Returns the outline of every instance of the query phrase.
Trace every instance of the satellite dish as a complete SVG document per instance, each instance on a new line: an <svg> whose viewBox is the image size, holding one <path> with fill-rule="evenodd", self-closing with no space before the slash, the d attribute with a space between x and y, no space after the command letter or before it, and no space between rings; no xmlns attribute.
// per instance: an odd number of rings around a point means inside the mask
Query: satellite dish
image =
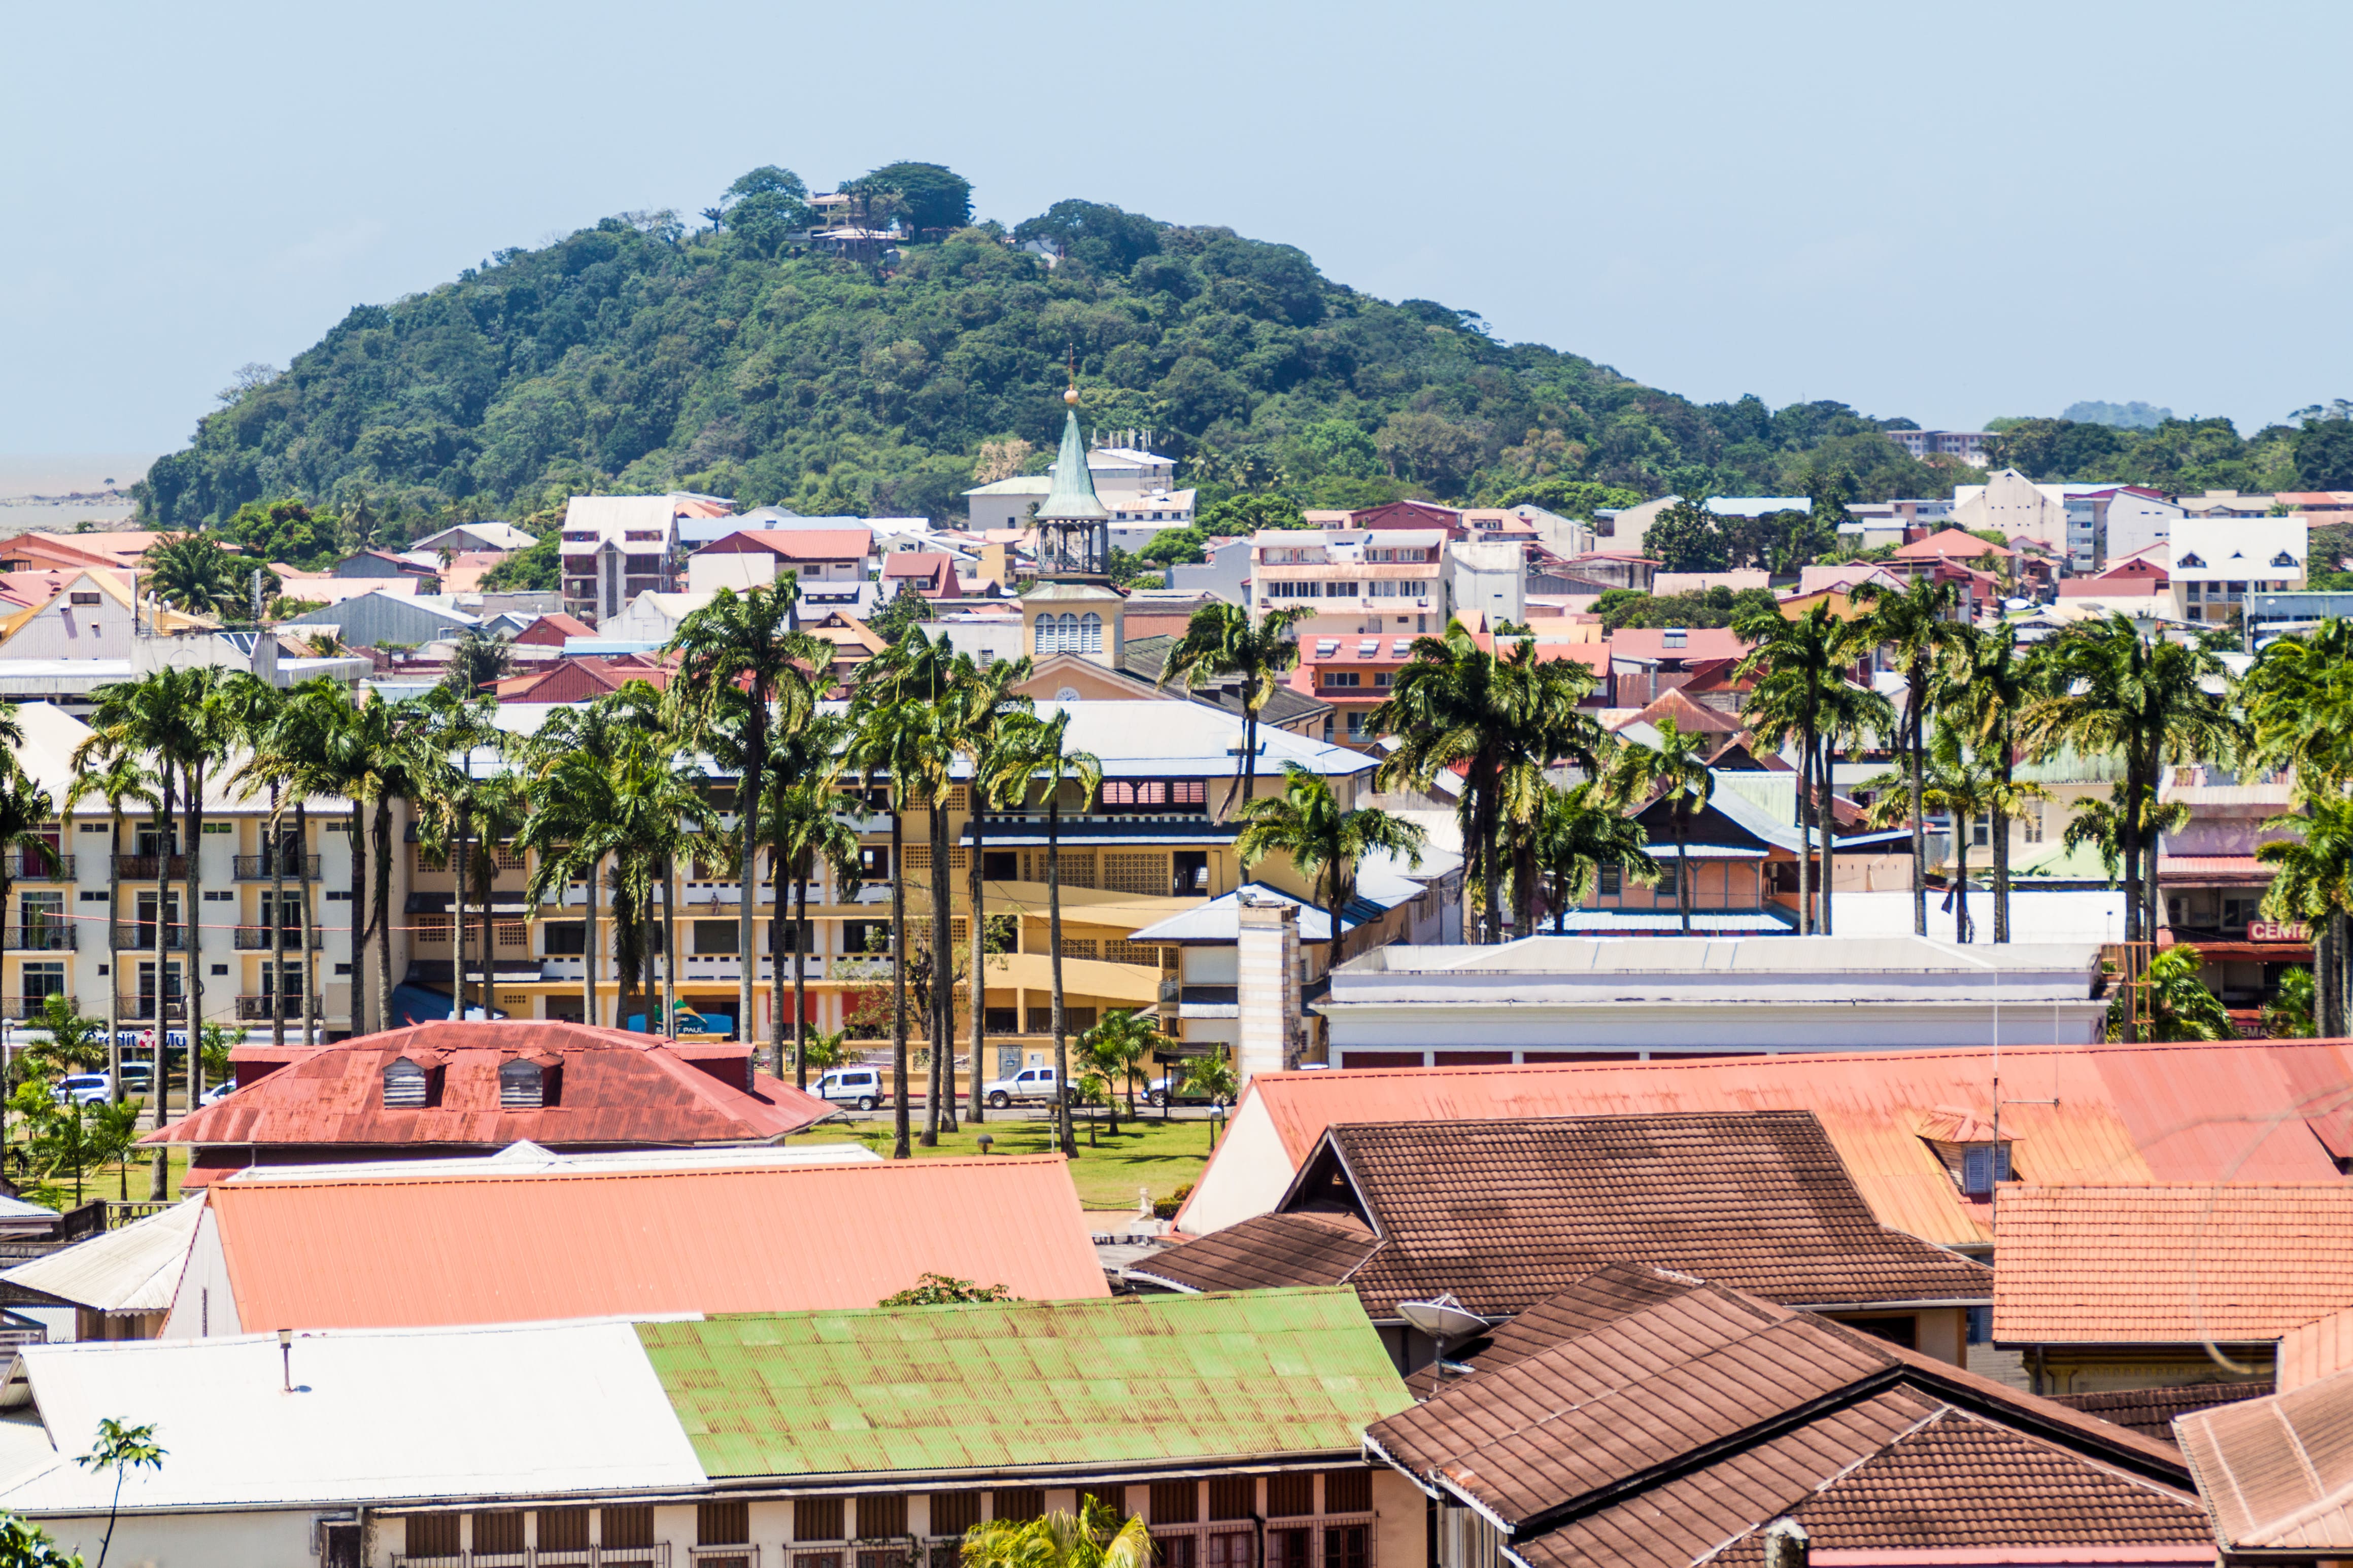
<svg viewBox="0 0 2353 1568"><path fill-rule="evenodd" d="M1451 1342L1460 1342L1485 1332L1489 1326L1484 1319L1461 1308L1451 1292L1434 1300L1399 1302L1398 1312L1407 1323L1439 1342L1441 1352Z"/></svg>

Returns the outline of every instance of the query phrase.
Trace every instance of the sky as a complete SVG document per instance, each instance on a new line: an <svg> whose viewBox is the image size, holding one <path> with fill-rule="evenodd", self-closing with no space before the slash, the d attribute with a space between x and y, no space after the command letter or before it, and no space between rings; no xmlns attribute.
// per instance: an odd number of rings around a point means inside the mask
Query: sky
<svg viewBox="0 0 2353 1568"><path fill-rule="evenodd" d="M2353 390L2353 205L2295 63L2346 59L2353 7L2314 3L1877 5L1460 0L1445 5L1202 0L1182 6L693 0L178 5L8 6L10 88L0 107L0 455L160 452L180 446L240 364L285 364L352 307L430 288L506 246L532 246L619 211L705 207L743 170L778 163L820 189L899 158L945 163L973 182L977 214L1012 224L1069 196L1299 246L1338 282L1481 312L1500 337L1549 342L1694 399L1834 400L1939 428L2132 398L2253 426Z"/></svg>

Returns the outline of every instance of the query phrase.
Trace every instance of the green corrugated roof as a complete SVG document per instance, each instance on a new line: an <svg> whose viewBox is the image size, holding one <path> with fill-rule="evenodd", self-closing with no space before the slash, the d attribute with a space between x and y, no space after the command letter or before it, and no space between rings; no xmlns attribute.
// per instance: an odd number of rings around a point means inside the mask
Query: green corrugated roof
<svg viewBox="0 0 2353 1568"><path fill-rule="evenodd" d="M1093 1468L1353 1450L1366 1426L1413 1403L1352 1289L1332 1288L1035 1303L1017 1302L778 1314L740 1314L636 1326L642 1343L707 1474L712 1478L835 1476L896 1471L979 1471L1031 1467Z"/></svg>

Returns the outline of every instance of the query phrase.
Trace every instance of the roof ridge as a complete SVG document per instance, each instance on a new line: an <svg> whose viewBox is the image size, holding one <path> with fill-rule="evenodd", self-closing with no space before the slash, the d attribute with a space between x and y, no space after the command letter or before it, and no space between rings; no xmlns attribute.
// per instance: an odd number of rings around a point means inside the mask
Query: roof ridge
<svg viewBox="0 0 2353 1568"><path fill-rule="evenodd" d="M1883 1457L1893 1447L1948 1415L1955 1414L1954 1407L1940 1402L1933 1410L1866 1453L1819 1480L1791 1504L1781 1505L1767 1517L1730 1536L1692 1560L1694 1568L1707 1563L1735 1544L1756 1534L1787 1509L1820 1496L1863 1467Z"/></svg>

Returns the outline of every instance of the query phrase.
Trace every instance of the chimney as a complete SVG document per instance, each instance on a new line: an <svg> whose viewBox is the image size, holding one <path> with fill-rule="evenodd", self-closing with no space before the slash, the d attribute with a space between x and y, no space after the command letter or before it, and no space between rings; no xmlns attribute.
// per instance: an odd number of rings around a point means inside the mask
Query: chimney
<svg viewBox="0 0 2353 1568"><path fill-rule="evenodd" d="M1297 906L1286 900L1261 895L1247 887L1239 894L1237 1077L1245 1085L1254 1073L1284 1070L1297 1065L1303 1037Z"/></svg>
<svg viewBox="0 0 2353 1568"><path fill-rule="evenodd" d="M1792 1517L1783 1516L1773 1521L1766 1528L1763 1537L1765 1568L1809 1568L1810 1539L1802 1525Z"/></svg>

